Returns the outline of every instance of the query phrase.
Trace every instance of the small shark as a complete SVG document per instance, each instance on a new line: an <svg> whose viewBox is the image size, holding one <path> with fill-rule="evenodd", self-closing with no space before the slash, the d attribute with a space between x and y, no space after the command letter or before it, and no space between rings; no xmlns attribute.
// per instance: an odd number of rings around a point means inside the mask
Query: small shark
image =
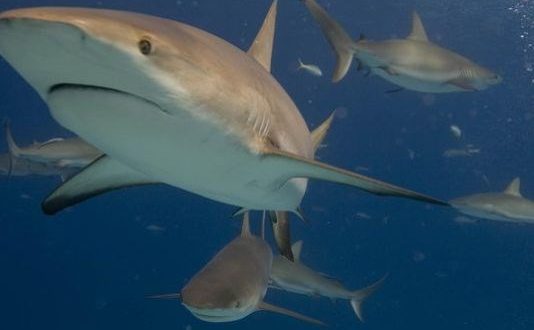
<svg viewBox="0 0 534 330"><path fill-rule="evenodd" d="M311 296L321 296L336 299L345 299L350 300L350 304L359 320L363 321L362 306L363 302L382 285L387 275L378 281L363 289L352 291L345 288L340 282L315 271L300 262L300 255L302 247L302 241L295 242L292 248L295 261L293 262L282 256L276 256L273 261L271 276L271 287L295 293Z"/></svg>
<svg viewBox="0 0 534 330"><path fill-rule="evenodd" d="M10 155L14 161L26 160L30 162L41 163L55 167L62 168L75 168L80 169L85 167L95 160L103 155L101 151L77 137L71 138L54 138L44 142L38 142L26 147L19 147L15 142L12 135L9 123L6 122L5 129L6 139Z"/></svg>
<svg viewBox="0 0 534 330"><path fill-rule="evenodd" d="M429 93L441 93L483 90L502 81L502 77L462 56L449 50L443 48L429 41L424 27L418 14L414 11L412 22L412 30L406 39L394 39L376 42L367 40L362 36L359 41L354 41L334 19L314 0L302 0L320 26L326 38L336 53L337 63L333 76L333 81L338 82L345 76L351 65L354 56L359 63L358 69L367 68L373 73L394 84L406 89Z"/></svg>
<svg viewBox="0 0 534 330"><path fill-rule="evenodd" d="M60 124L106 154L55 190L41 205L45 214L52 214L89 198L116 189L146 184L165 183L214 200L252 210L271 210L296 211L303 198L310 178L350 185L375 194L397 196L445 205L442 201L352 172L337 168L315 160L311 134L296 105L270 72L278 1L274 1L251 48L246 52L207 32L179 22L136 13L100 9L51 7L18 9L0 13L0 54L37 92L48 105L52 115Z"/></svg>
<svg viewBox="0 0 534 330"><path fill-rule="evenodd" d="M530 223L534 224L534 202L523 197L520 192L520 178L515 178L506 188L503 192L475 194L450 200L450 204L459 211L464 214L475 217L484 219L509 222L522 223Z"/></svg>
<svg viewBox="0 0 534 330"><path fill-rule="evenodd" d="M60 168L47 164L35 162L23 159L17 159L16 161L12 161L12 156L9 154L0 154L0 175L11 176L28 176L32 175L43 176L59 176L63 179L70 176L75 173L73 169Z"/></svg>
<svg viewBox="0 0 534 330"><path fill-rule="evenodd" d="M268 288L269 278L271 271L273 256L270 246L261 238L251 234L249 227L249 215L247 211L244 216L241 235L233 240L212 258L210 262L191 279L184 287L179 294L162 295L152 296L152 298L179 298L184 306L196 317L207 322L228 322L240 320L257 311L261 310L275 312L318 325L325 325L321 322L286 309L265 303L263 300Z"/></svg>

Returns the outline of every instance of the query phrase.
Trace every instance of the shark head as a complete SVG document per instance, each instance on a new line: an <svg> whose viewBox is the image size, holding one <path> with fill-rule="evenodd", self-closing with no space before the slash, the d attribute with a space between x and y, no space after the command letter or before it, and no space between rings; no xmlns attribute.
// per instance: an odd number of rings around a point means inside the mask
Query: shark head
<svg viewBox="0 0 534 330"><path fill-rule="evenodd" d="M187 73L196 70L187 60L187 56L180 54L180 42L187 42L186 32L178 38L170 31L165 32L158 28L157 22L150 17L138 14L75 8L29 8L4 12L0 16L0 51L5 59L28 81L46 102L52 91L71 86L77 86L99 89L108 89L140 98L148 101L167 111L172 111L170 104L174 104L178 98L182 103L186 95L181 94L180 83L173 73L180 72L180 80L187 80ZM167 88L165 84L173 85L173 89ZM143 25L135 23L142 20Z"/></svg>
<svg viewBox="0 0 534 330"><path fill-rule="evenodd" d="M495 85L501 83L503 79L501 75L497 74L490 70L482 66L472 63L469 67L464 70L465 77L469 80L469 84L472 89L477 90L483 90Z"/></svg>

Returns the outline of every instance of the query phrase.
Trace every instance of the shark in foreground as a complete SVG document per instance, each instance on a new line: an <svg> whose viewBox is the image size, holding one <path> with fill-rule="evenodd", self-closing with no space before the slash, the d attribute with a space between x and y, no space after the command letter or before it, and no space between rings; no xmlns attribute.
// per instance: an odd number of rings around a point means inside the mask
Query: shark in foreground
<svg viewBox="0 0 534 330"><path fill-rule="evenodd" d="M523 197L520 192L520 178L515 178L507 187L503 192L485 193L471 195L450 200L450 204L459 211L464 214L484 219L509 222L524 223L530 223L534 224L534 202Z"/></svg>
<svg viewBox="0 0 534 330"><path fill-rule="evenodd" d="M337 63L333 76L333 82L340 81L348 72L354 57L358 60L358 69L367 68L373 73L394 84L406 89L429 93L440 93L483 90L502 81L500 76L462 56L449 50L443 48L429 41L424 27L418 14L414 11L412 22L412 32L404 39L393 39L382 41L372 41L362 38L355 42L334 19L314 0L302 0L305 4L319 25L328 41L336 53Z"/></svg>
<svg viewBox="0 0 534 330"><path fill-rule="evenodd" d="M270 73L277 4L275 0L250 50L246 52L207 32L175 21L130 12L83 8L62 8L52 7L19 9L0 13L0 53L37 92L48 105L52 115L60 124L106 154L54 191L42 204L44 213L51 214L92 197L116 189L146 184L165 183L214 200L252 210L276 210L295 211L301 203L310 178L350 185L375 194L397 196L445 205L446 203L424 195L316 161L310 131L293 101Z"/></svg>
<svg viewBox="0 0 534 330"><path fill-rule="evenodd" d="M240 320L257 311L261 310L275 312L318 325L325 325L321 322L286 309L265 303L263 299L267 291L273 258L271 248L262 238L252 235L249 228L249 216L247 211L244 215L241 235L234 239L213 257L211 261L188 282L179 294L175 294L152 296L151 298L181 299L182 303L195 317L208 322L228 322Z"/></svg>
<svg viewBox="0 0 534 330"><path fill-rule="evenodd" d="M363 302L382 285L387 276L385 276L381 279L367 287L359 290L352 291L345 288L340 282L315 271L300 262L300 255L302 247L302 241L295 242L292 248L295 261L293 262L281 255L274 257L271 275L271 287L295 293L311 296L321 296L333 299L348 299L359 320L363 321L362 306Z"/></svg>
<svg viewBox="0 0 534 330"><path fill-rule="evenodd" d="M39 163L47 165L51 167L64 168L71 168L80 169L85 167L95 160L103 155L101 151L77 137L71 138L54 138L44 142L35 142L34 144L24 147L19 147L14 140L11 131L9 124L6 123L5 129L6 139L8 146L9 152L14 162L25 160L29 162Z"/></svg>

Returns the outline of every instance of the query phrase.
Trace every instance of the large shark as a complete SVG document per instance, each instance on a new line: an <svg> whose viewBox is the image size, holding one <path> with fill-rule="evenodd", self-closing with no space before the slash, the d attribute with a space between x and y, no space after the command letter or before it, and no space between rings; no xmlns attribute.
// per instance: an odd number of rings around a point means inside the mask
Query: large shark
<svg viewBox="0 0 534 330"><path fill-rule="evenodd" d="M85 8L31 8L8 11L0 14L0 53L30 84L48 105L52 115L59 123L106 154L54 191L43 203L45 213L52 214L81 201L114 189L152 183L166 183L214 200L253 210L296 210L305 194L309 177L354 186L374 194L398 196L434 203L446 204L433 198L319 162L315 161L310 131L295 104L270 73L277 4L275 0L249 52L244 52L216 36L188 25L166 19L128 12Z"/></svg>
<svg viewBox="0 0 534 330"><path fill-rule="evenodd" d="M182 303L195 317L208 322L228 322L242 319L254 312L261 310L279 313L319 325L324 325L321 322L286 309L268 304L263 301L264 297L267 292L273 257L270 246L261 238L251 234L249 227L249 214L245 212L241 234L227 245L212 258L209 263L192 278L184 287L179 294L174 294L153 296L153 298L176 298L181 299Z"/></svg>
<svg viewBox="0 0 534 330"><path fill-rule="evenodd" d="M534 202L523 197L520 192L520 178L515 178L506 188L503 192L484 193L471 195L454 199L450 201L451 205L462 213L479 218L500 221L522 223L534 223Z"/></svg>
<svg viewBox="0 0 534 330"><path fill-rule="evenodd" d="M340 81L348 72L354 56L359 63L358 68L367 68L373 73L394 84L406 89L430 93L440 93L483 90L502 81L501 76L452 51L443 48L429 41L424 27L418 14L414 11L412 22L412 30L406 39L393 39L375 42L362 38L355 42L336 21L314 0L302 0L320 26L326 38L336 53L337 63L333 76L333 82Z"/></svg>
<svg viewBox="0 0 534 330"><path fill-rule="evenodd" d="M85 167L95 160L103 155L101 151L81 139L77 137L69 138L54 138L44 142L36 142L31 145L24 147L19 147L14 140L11 132L10 125L6 122L5 129L6 139L10 154L15 162L23 159L32 162L45 164L59 168L75 168L80 169Z"/></svg>
<svg viewBox="0 0 534 330"><path fill-rule="evenodd" d="M302 246L302 241L298 241L292 245L293 255L296 261L292 262L282 255L274 257L271 275L271 287L295 293L311 296L321 296L333 299L345 299L349 300L352 307L358 318L363 322L362 304L367 298L381 286L386 276L367 287L359 290L348 290L338 281L319 273L308 267L300 261L300 257Z"/></svg>

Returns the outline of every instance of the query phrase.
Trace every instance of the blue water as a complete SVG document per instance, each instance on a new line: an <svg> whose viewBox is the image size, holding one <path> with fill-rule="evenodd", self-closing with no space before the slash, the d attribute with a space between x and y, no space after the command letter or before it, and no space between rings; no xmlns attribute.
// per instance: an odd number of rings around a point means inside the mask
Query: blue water
<svg viewBox="0 0 534 330"><path fill-rule="evenodd" d="M367 168L366 174L444 199L487 190L501 190L514 176L521 176L523 194L534 199L534 72L534 2L529 0L427 1L365 0L321 1L354 37L362 33L377 40L408 34L412 9L418 9L430 38L445 47L453 49L502 74L505 82L484 92L429 95L409 91L385 95L392 86L376 77L365 78L353 69L341 83L333 85L328 80L334 59L317 26L299 1L281 1L279 10L278 29L272 72L293 98L311 127L315 127L334 109L340 109L326 142L328 146L320 150L319 159L350 169ZM213 254L237 234L240 222L229 218L235 209L167 186L144 187L111 193L77 206L57 216L48 218L40 213L40 200L61 182L55 177L0 178L0 329L187 329L300 329L312 327L282 316L260 312L237 323L211 324L197 320L177 302L146 300L145 295L177 291ZM304 240L303 262L340 279L350 288L359 288L390 272L386 285L365 304L366 323L357 322L347 302L293 295L269 290L266 300L326 321L332 329L534 329L534 226L493 223L460 224L453 220L459 215L452 210L404 200L377 197L343 186L313 182L302 205L310 224L293 222L293 237ZM169 17L205 29L244 49L249 47L269 5L269 0L95 1L1 0L0 10L24 6L69 5L122 9ZM0 66L0 116L10 118L20 145L70 134L57 125L36 93L1 59ZM298 57L320 66L327 76L320 78L294 71ZM470 157L444 158L443 151L470 143L482 151ZM460 141L453 137L448 129L454 123L465 133Z"/></svg>

